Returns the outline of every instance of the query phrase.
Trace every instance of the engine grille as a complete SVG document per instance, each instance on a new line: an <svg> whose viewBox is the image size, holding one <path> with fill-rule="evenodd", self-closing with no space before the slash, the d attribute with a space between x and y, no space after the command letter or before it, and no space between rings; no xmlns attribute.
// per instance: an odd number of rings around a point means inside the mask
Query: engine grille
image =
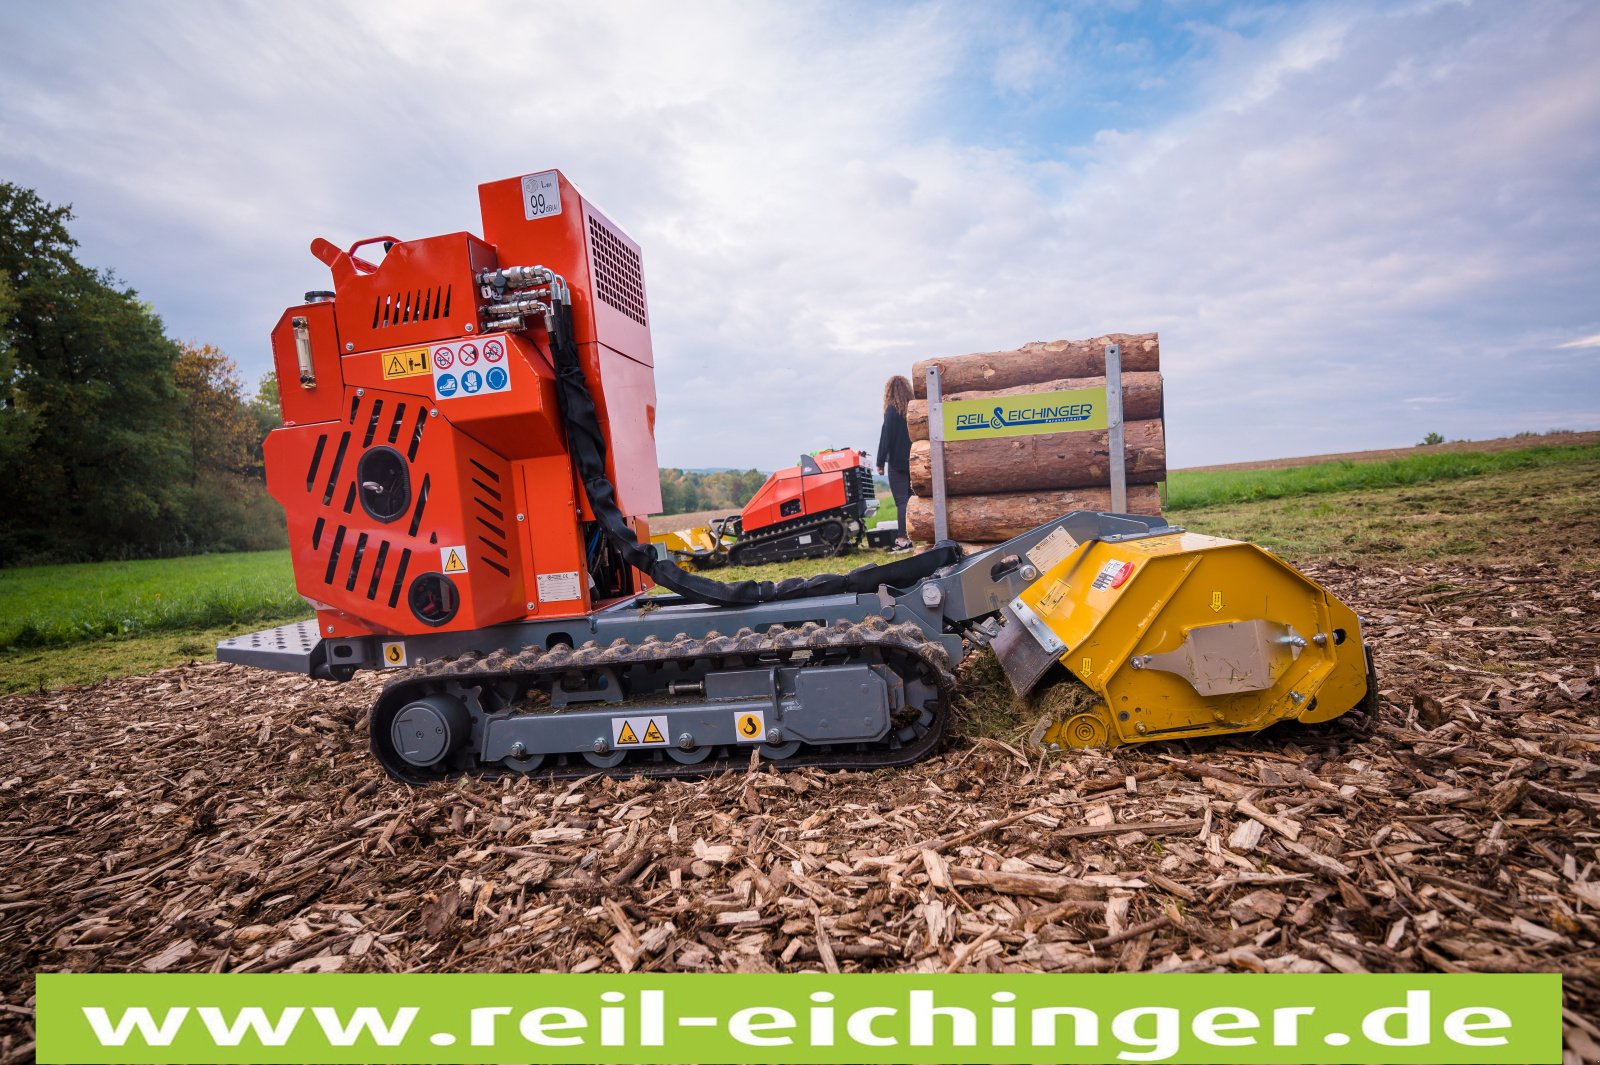
<svg viewBox="0 0 1600 1065"><path fill-rule="evenodd" d="M592 214L588 220L593 261L595 290L600 300L642 325L647 325L641 262L639 255Z"/></svg>

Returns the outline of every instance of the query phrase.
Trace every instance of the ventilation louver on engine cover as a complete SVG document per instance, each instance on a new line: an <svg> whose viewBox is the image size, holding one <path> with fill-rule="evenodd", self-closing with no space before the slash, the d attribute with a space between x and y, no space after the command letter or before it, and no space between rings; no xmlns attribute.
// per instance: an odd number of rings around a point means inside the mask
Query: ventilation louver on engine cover
<svg viewBox="0 0 1600 1065"><path fill-rule="evenodd" d="M643 326L647 326L641 262L638 254L592 214L588 219L594 270L594 288L599 299Z"/></svg>
<svg viewBox="0 0 1600 1065"><path fill-rule="evenodd" d="M439 319L449 314L451 299L451 286L447 285L428 289L382 295L375 300L372 327L375 329L415 322Z"/></svg>

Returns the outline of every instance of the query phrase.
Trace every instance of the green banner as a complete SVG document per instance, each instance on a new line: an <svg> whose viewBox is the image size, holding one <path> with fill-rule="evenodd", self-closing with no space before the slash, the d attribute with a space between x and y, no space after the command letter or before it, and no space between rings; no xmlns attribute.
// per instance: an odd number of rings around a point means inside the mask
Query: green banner
<svg viewBox="0 0 1600 1065"><path fill-rule="evenodd" d="M943 421L946 440L996 438L1108 428L1105 389L1088 388L1035 393L985 401L961 400L943 401Z"/></svg>
<svg viewBox="0 0 1600 1065"><path fill-rule="evenodd" d="M41 1062L478 1062L621 1063L1044 1062L1305 1063L1498 1062L1556 1063L1561 1060L1561 977L1554 974L1065 975L763 974L582 975L432 974L156 975L42 974L37 977L37 1059Z"/></svg>

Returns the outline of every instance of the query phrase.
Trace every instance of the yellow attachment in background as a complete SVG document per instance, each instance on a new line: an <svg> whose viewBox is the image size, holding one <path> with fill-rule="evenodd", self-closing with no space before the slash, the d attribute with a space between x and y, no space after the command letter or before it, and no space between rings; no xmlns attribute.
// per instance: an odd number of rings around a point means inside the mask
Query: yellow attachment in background
<svg viewBox="0 0 1600 1065"><path fill-rule="evenodd" d="M722 562L724 553L717 537L709 527L700 526L651 535L651 543L663 545L675 564L684 569L702 568Z"/></svg>
<svg viewBox="0 0 1600 1065"><path fill-rule="evenodd" d="M1310 723L1332 719L1359 705L1367 692L1369 670L1356 614L1314 581L1256 545L1184 532L1117 542L1092 541L1079 545L1022 592L1018 614L1036 633L1041 622L1062 646L1057 659L1098 697L1036 730L1035 735L1048 746L1077 747L1255 731L1286 718Z"/></svg>

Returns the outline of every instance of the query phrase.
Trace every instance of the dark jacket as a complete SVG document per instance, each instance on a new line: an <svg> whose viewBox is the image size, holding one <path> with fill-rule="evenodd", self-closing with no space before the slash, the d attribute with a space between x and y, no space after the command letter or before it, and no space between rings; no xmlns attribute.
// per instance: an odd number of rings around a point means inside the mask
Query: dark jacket
<svg viewBox="0 0 1600 1065"><path fill-rule="evenodd" d="M910 440L906 420L902 414L891 405L885 410L883 423L876 455L877 465L903 471L909 469Z"/></svg>

